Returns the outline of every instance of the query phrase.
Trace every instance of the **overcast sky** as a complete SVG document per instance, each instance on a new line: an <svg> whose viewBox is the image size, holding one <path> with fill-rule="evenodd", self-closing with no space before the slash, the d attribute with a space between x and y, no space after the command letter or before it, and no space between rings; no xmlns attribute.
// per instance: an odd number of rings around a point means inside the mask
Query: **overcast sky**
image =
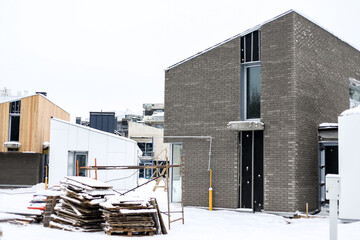
<svg viewBox="0 0 360 240"><path fill-rule="evenodd" d="M19 91L44 91L48 93L48 98L71 114L73 120L75 116L88 117L90 111L124 111L142 113L142 103L162 103L164 99L164 69L194 54L291 9L296 10L356 48L360 50L360 0L303 0L299 1L255 0L248 1L232 0L211 1L183 0L174 1L168 0L57 0L0 0L0 88L10 89L14 95Z"/></svg>

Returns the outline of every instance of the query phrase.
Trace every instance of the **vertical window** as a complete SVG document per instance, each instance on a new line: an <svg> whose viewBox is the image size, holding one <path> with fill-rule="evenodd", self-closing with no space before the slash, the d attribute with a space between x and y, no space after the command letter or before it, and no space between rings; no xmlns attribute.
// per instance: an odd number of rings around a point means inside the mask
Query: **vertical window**
<svg viewBox="0 0 360 240"><path fill-rule="evenodd" d="M245 75L246 83L246 107L245 105L246 111L246 119L256 119L260 118L260 66L250 66L245 68L246 76Z"/></svg>
<svg viewBox="0 0 360 240"><path fill-rule="evenodd" d="M350 106L350 108L352 108L360 105L360 81L358 81L352 78L350 78L349 81L350 81L349 88Z"/></svg>
<svg viewBox="0 0 360 240"><path fill-rule="evenodd" d="M173 167L175 168L171 168L171 181L172 187L171 191L172 197L172 202L181 202L181 169L178 167ZM177 144L172 144L171 154L172 164L175 165L179 165L181 164L182 150L182 144L180 143L175 143Z"/></svg>
<svg viewBox="0 0 360 240"><path fill-rule="evenodd" d="M259 61L260 61L260 31L256 30L241 37L240 41L241 53L241 73L242 71L241 80L241 97L242 101L241 106L241 120L260 119L260 81L261 83L260 73L261 69Z"/></svg>
<svg viewBox="0 0 360 240"><path fill-rule="evenodd" d="M241 44L240 42L241 48L241 63L260 61L260 42L259 31L254 31L242 37L241 38Z"/></svg>
<svg viewBox="0 0 360 240"><path fill-rule="evenodd" d="M20 101L15 101L17 102L12 102L10 103L9 116L9 141L14 141L18 142L19 141L20 119Z"/></svg>

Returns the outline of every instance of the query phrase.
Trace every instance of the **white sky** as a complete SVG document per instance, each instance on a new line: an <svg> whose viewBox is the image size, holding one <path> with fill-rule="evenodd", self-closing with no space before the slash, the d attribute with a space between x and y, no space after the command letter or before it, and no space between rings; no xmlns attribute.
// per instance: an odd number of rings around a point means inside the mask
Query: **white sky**
<svg viewBox="0 0 360 240"><path fill-rule="evenodd" d="M356 48L360 50L360 0L304 0L298 1L282 0L254 0L248 1L222 0L218 1L204 0L127 0L0 0L0 88L11 89L13 94L25 90L30 92L47 91L49 99L70 113L73 120L75 116L89 117L89 111L109 111L129 109L133 112L142 113L142 103L162 103L164 98L164 69L198 52L291 9L295 9Z"/></svg>

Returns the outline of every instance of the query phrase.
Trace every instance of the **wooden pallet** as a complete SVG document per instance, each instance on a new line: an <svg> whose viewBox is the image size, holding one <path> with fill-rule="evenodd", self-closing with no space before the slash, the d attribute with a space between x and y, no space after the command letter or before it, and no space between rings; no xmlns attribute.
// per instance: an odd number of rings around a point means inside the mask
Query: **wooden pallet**
<svg viewBox="0 0 360 240"><path fill-rule="evenodd" d="M59 200L59 196L47 196L46 202L44 215L43 224L44 227L49 227L50 217L54 212L54 208L56 204L57 204Z"/></svg>
<svg viewBox="0 0 360 240"><path fill-rule="evenodd" d="M123 230L111 231L106 231L106 234L109 235L114 235L131 236L153 236L156 231L156 229L151 229L153 230L147 229L149 230L137 229L121 229Z"/></svg>

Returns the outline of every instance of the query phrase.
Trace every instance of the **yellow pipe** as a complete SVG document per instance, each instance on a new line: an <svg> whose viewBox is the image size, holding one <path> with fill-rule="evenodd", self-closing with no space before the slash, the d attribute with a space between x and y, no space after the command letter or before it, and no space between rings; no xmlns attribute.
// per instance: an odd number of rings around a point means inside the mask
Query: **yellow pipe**
<svg viewBox="0 0 360 240"><path fill-rule="evenodd" d="M213 196L212 181L212 171L210 168L209 172L210 170L210 180L209 195L209 211L212 211L213 203L213 198L212 194Z"/></svg>

